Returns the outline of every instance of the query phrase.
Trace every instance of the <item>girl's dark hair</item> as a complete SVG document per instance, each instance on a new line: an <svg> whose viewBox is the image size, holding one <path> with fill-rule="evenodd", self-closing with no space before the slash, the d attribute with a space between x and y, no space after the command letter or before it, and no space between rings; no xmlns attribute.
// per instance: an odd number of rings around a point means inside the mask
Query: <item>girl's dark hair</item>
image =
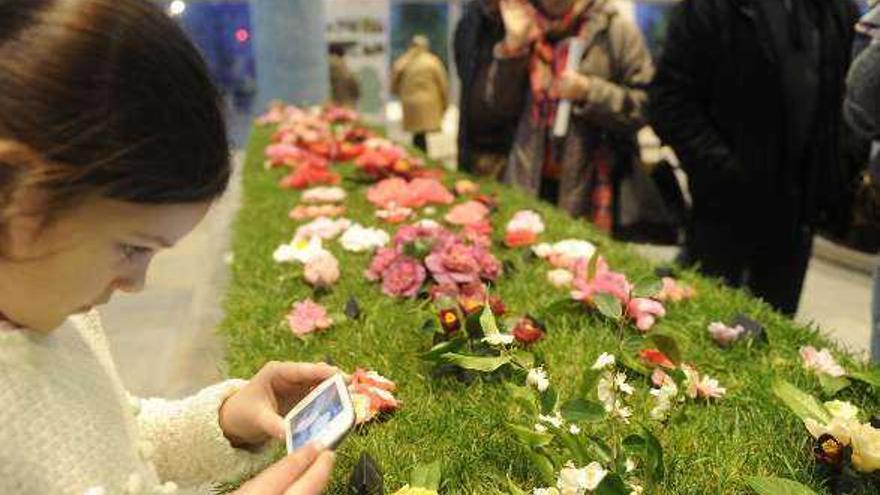
<svg viewBox="0 0 880 495"><path fill-rule="evenodd" d="M213 199L225 190L230 174L228 147L219 95L197 50L173 21L157 6L146 0L0 0L0 214L18 190L35 187L47 197L52 212L90 194L131 202L156 204L195 202Z"/></svg>

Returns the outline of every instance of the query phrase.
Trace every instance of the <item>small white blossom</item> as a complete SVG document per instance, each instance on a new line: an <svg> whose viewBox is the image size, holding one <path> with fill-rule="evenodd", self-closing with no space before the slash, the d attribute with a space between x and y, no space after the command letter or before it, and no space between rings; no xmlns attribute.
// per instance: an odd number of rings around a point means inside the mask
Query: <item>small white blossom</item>
<svg viewBox="0 0 880 495"><path fill-rule="evenodd" d="M580 434L582 430L581 429L578 425L574 424L573 424L569 426L569 431L572 435L576 435Z"/></svg>
<svg viewBox="0 0 880 495"><path fill-rule="evenodd" d="M550 383L547 374L543 368L536 368L529 371L526 380L527 384L540 392L546 391L549 387Z"/></svg>
<svg viewBox="0 0 880 495"><path fill-rule="evenodd" d="M490 345L495 346L499 346L508 345L512 344L514 340L514 336L511 334L500 333L496 333L485 336L482 341Z"/></svg>
<svg viewBox="0 0 880 495"><path fill-rule="evenodd" d="M603 352L596 360L592 367L593 370L600 370L605 369L615 364L615 356L606 352Z"/></svg>
<svg viewBox="0 0 880 495"><path fill-rule="evenodd" d="M538 416L539 421L549 424L557 428L563 428L565 421L557 411L553 416L543 415Z"/></svg>

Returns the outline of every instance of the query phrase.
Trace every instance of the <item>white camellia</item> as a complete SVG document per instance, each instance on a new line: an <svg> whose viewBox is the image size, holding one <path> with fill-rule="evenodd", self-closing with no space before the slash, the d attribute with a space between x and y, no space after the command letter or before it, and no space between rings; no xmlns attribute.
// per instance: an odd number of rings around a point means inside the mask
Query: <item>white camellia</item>
<svg viewBox="0 0 880 495"><path fill-rule="evenodd" d="M852 462L855 469L861 472L868 473L872 473L880 469L880 430L874 428L869 424L862 424L853 432L852 441Z"/></svg>
<svg viewBox="0 0 880 495"><path fill-rule="evenodd" d="M292 263L296 262L306 264L316 258L330 253L323 246L320 237L313 237L309 240L301 239L288 244L283 244L276 249L273 254L273 259L278 263Z"/></svg>
<svg viewBox="0 0 880 495"><path fill-rule="evenodd" d="M587 472L585 468L577 469L571 463L559 471L557 482L557 487L561 495L583 495L587 489Z"/></svg>
<svg viewBox="0 0 880 495"><path fill-rule="evenodd" d="M601 370L609 367L615 364L615 356L606 352L603 352L596 360L592 367L593 370Z"/></svg>
<svg viewBox="0 0 880 495"><path fill-rule="evenodd" d="M346 251L359 253L362 252L372 251L386 245L390 240L389 234L383 230L376 228L366 228L359 224L354 224L345 231L340 238L339 242Z"/></svg>
<svg viewBox="0 0 880 495"><path fill-rule="evenodd" d="M811 418L804 419L804 425L813 437L817 439L825 434L829 434L845 446L850 444L853 436L860 427L859 421L852 419L847 419L834 416L828 424L823 424Z"/></svg>
<svg viewBox="0 0 880 495"><path fill-rule="evenodd" d="M605 477L607 475L607 471L597 462L592 462L584 468L586 473L586 489L591 491L596 489Z"/></svg>

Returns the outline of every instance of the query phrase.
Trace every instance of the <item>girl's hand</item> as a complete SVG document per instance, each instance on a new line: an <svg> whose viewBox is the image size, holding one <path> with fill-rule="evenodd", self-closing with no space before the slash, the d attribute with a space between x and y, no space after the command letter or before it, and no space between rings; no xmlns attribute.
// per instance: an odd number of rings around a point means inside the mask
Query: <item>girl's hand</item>
<svg viewBox="0 0 880 495"><path fill-rule="evenodd" d="M283 416L316 386L326 379L340 372L337 368L324 364L270 362L263 367L250 381L247 385L226 400L220 408L219 419L221 428L229 441L236 447L259 446L271 438L284 440L285 432Z"/></svg>
<svg viewBox="0 0 880 495"><path fill-rule="evenodd" d="M585 99L588 93L590 84L590 77L572 70L566 70L561 74L558 86L559 98L576 101Z"/></svg>
<svg viewBox="0 0 880 495"><path fill-rule="evenodd" d="M529 37L533 27L533 19L527 5L524 0L500 0L500 10L505 30L505 36L504 43L508 50L515 52L522 50L530 41Z"/></svg>
<svg viewBox="0 0 880 495"><path fill-rule="evenodd" d="M329 481L334 463L334 454L315 444L310 444L277 462L243 485L233 495L317 495L323 492Z"/></svg>

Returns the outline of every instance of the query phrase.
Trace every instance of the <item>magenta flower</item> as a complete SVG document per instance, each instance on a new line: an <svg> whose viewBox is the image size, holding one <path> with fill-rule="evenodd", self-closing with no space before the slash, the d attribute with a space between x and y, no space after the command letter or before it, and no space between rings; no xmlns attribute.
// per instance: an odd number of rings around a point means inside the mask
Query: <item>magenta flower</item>
<svg viewBox="0 0 880 495"><path fill-rule="evenodd" d="M296 336L303 336L319 330L323 330L329 328L333 322L328 316L325 308L309 299L300 302L294 303L292 311L286 316L289 327Z"/></svg>
<svg viewBox="0 0 880 495"><path fill-rule="evenodd" d="M365 270L364 275L367 280L374 282L380 280L383 274L400 255L396 249L383 247L378 250L372 260L369 267Z"/></svg>
<svg viewBox="0 0 880 495"><path fill-rule="evenodd" d="M421 288L426 278L426 271L420 262L411 258L404 256L400 256L386 269L382 275L382 289L384 294L394 297L415 297Z"/></svg>
<svg viewBox="0 0 880 495"><path fill-rule="evenodd" d="M481 266L472 247L461 244L453 244L445 249L437 250L425 258L425 263L437 284L464 284L476 282L480 280Z"/></svg>
<svg viewBox="0 0 880 495"><path fill-rule="evenodd" d="M660 317L665 316L665 309L661 303L652 299L642 298L633 298L627 305L627 315L636 322L636 327L643 332L649 331L656 321L656 317Z"/></svg>
<svg viewBox="0 0 880 495"><path fill-rule="evenodd" d="M491 253L487 247L481 246L473 246L472 250L474 257L479 265L481 278L492 281L496 280L502 274L502 263Z"/></svg>
<svg viewBox="0 0 880 495"><path fill-rule="evenodd" d="M589 262L586 258L582 258L577 261L574 268L575 276L572 282L573 290L571 294L573 299L591 303L594 296L599 293L606 293L618 299L623 304L627 304L633 287L628 281L624 274L611 271L604 259L600 257L596 265L596 272L590 280L587 279L587 270Z"/></svg>

